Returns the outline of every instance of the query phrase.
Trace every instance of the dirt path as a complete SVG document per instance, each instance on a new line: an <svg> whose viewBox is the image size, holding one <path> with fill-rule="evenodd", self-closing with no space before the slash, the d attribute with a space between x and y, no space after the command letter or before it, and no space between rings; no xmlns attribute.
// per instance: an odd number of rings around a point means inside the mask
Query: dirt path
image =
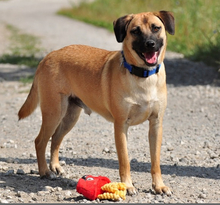
<svg viewBox="0 0 220 205"><path fill-rule="evenodd" d="M128 196L125 202L134 203L181 203L220 202L220 86L216 70L201 63L191 62L185 59L179 54L167 52L165 63L166 64L168 91L168 105L164 120L164 134L161 155L161 165L164 181L174 191L171 197L156 195L152 193L151 186L149 147L147 138L148 128L147 122L129 129L128 145L131 164L131 171L134 184L139 191L139 195L132 197ZM39 130L41 122L40 109L36 110L34 114L19 123L17 119L17 112L27 96L30 85L24 85L17 80L22 76L28 75L34 71L26 66L16 66L5 64L0 64L0 203L41 203L70 202L85 203L89 202L76 192L76 184L80 177L87 174L108 176L112 181L119 181L117 156L114 145L113 125L94 113L89 117L83 113L74 129L65 137L60 150L60 158L66 172L64 176L52 181L44 179L40 179L36 172L37 168L36 156L34 146L34 140ZM0 1L0 46L0 54L4 53L3 47L7 49L7 32L4 28L4 24L11 24L28 33L41 37L41 43L47 52L71 44L77 43L90 45L111 50L120 49L121 45L117 44L114 35L103 29L97 28L53 14L61 7L68 6L68 1L50 0L46 1L42 0L11 0L7 1ZM48 160L50 156L48 148L47 153ZM93 203L99 203L98 199Z"/></svg>

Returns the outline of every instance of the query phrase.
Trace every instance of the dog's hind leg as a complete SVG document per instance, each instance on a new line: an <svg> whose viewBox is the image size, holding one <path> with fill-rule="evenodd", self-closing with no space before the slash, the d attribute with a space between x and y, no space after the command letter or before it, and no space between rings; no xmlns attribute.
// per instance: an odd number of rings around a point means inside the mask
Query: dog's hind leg
<svg viewBox="0 0 220 205"><path fill-rule="evenodd" d="M51 171L52 171L57 174L63 174L64 172L63 168L60 166L59 161L59 148L62 141L65 135L71 130L78 120L81 112L82 108L77 105L76 104L74 98L70 97L69 96L68 103L68 107L66 113L64 117L57 128L53 136L52 137L51 152L51 156L50 167Z"/></svg>
<svg viewBox="0 0 220 205"><path fill-rule="evenodd" d="M49 140L54 134L66 113L68 104L67 97L61 94L52 94L49 99L47 95L42 95L40 99L41 99L40 106L41 106L42 118L42 125L39 134L35 140L35 145L37 156L39 172L40 176L42 177L46 176L48 178L54 178L55 174L51 171L48 168L46 160L45 155L47 144Z"/></svg>

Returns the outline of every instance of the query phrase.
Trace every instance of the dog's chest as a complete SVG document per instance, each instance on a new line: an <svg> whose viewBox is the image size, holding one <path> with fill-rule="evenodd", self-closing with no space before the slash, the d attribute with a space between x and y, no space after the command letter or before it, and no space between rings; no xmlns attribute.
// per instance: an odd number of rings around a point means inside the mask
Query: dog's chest
<svg viewBox="0 0 220 205"><path fill-rule="evenodd" d="M158 97L158 92L156 88L153 88L149 89L144 89L138 92L133 93L133 94L126 98L125 99L129 109L128 108L129 113L128 114L127 123L130 125L136 125L141 123L147 120L153 115L158 115L158 113L160 109L160 100Z"/></svg>

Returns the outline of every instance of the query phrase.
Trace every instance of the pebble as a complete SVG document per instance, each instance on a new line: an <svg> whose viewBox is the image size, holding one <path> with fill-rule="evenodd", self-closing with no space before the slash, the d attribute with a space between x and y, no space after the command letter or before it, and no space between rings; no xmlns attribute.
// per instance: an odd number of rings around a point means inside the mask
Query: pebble
<svg viewBox="0 0 220 205"><path fill-rule="evenodd" d="M66 197L70 197L72 194L72 192L70 191L66 191L65 194Z"/></svg>
<svg viewBox="0 0 220 205"><path fill-rule="evenodd" d="M44 191L38 191L37 194L39 196L45 196L45 195L50 193L50 191L42 190Z"/></svg>
<svg viewBox="0 0 220 205"><path fill-rule="evenodd" d="M22 198L18 198L18 201L22 203L24 203L24 200Z"/></svg>
<svg viewBox="0 0 220 205"><path fill-rule="evenodd" d="M38 171L36 170L32 170L31 168L30 173L31 174L38 174Z"/></svg>
<svg viewBox="0 0 220 205"><path fill-rule="evenodd" d="M155 194L155 200L159 202L163 202L163 198L162 195L157 194L156 196Z"/></svg>
<svg viewBox="0 0 220 205"><path fill-rule="evenodd" d="M31 153L30 156L32 158L36 158L36 154L35 153Z"/></svg>
<svg viewBox="0 0 220 205"><path fill-rule="evenodd" d="M12 169L13 170L8 170L6 173L6 175L10 175L14 174L14 170Z"/></svg>
<svg viewBox="0 0 220 205"><path fill-rule="evenodd" d="M16 174L23 175L25 174L24 170L22 169L18 169L16 173Z"/></svg>
<svg viewBox="0 0 220 205"><path fill-rule="evenodd" d="M8 167L6 166L1 166L0 169L4 170L2 171L7 171L8 169Z"/></svg>
<svg viewBox="0 0 220 205"><path fill-rule="evenodd" d="M210 143L207 141L205 141L203 147L204 148L210 148Z"/></svg>
<svg viewBox="0 0 220 205"><path fill-rule="evenodd" d="M110 148L109 150L106 146L103 150L103 153L110 153Z"/></svg>
<svg viewBox="0 0 220 205"><path fill-rule="evenodd" d="M12 196L6 196L6 199L12 199Z"/></svg>
<svg viewBox="0 0 220 205"><path fill-rule="evenodd" d="M210 150L209 149L208 153L211 159L218 158L218 154L217 154L214 152Z"/></svg>
<svg viewBox="0 0 220 205"><path fill-rule="evenodd" d="M9 163L13 163L14 161L14 159L10 157L6 159L6 162Z"/></svg>
<svg viewBox="0 0 220 205"><path fill-rule="evenodd" d="M170 154L170 157L171 161L175 162L179 162L179 158L176 156L172 154L171 156Z"/></svg>
<svg viewBox="0 0 220 205"><path fill-rule="evenodd" d="M206 194L200 193L202 194L199 194L198 198L202 199L206 199L206 197L207 199Z"/></svg>
<svg viewBox="0 0 220 205"><path fill-rule="evenodd" d="M43 190L44 191L54 192L54 188L50 186L45 186Z"/></svg>
<svg viewBox="0 0 220 205"><path fill-rule="evenodd" d="M54 190L59 192L63 190L61 187L55 187Z"/></svg>
<svg viewBox="0 0 220 205"><path fill-rule="evenodd" d="M20 197L21 197L20 191L18 191L15 195L15 196Z"/></svg>
<svg viewBox="0 0 220 205"><path fill-rule="evenodd" d="M36 197L32 197L33 202L34 201L37 201L37 198Z"/></svg>
<svg viewBox="0 0 220 205"><path fill-rule="evenodd" d="M60 161L60 166L62 166L66 165L66 162L63 160Z"/></svg>
<svg viewBox="0 0 220 205"><path fill-rule="evenodd" d="M207 194L208 192L206 188L203 188L202 191L202 193Z"/></svg>
<svg viewBox="0 0 220 205"><path fill-rule="evenodd" d="M8 142L3 143L3 145L1 145L1 148L17 148L17 144L15 144L13 140L9 140Z"/></svg>
<svg viewBox="0 0 220 205"><path fill-rule="evenodd" d="M168 146L167 149L167 151L173 151L175 149L171 146Z"/></svg>
<svg viewBox="0 0 220 205"><path fill-rule="evenodd" d="M30 194L29 192L29 195L31 198L35 196L35 193L31 192ZM39 193L39 192L38 191L38 193Z"/></svg>
<svg viewBox="0 0 220 205"><path fill-rule="evenodd" d="M57 197L57 201L63 201L64 199L65 198L61 195L58 195Z"/></svg>
<svg viewBox="0 0 220 205"><path fill-rule="evenodd" d="M186 144L185 143L185 142L181 140L180 143L182 145Z"/></svg>
<svg viewBox="0 0 220 205"><path fill-rule="evenodd" d="M0 203L4 204L5 203L9 203L9 201L2 199L0 199Z"/></svg>

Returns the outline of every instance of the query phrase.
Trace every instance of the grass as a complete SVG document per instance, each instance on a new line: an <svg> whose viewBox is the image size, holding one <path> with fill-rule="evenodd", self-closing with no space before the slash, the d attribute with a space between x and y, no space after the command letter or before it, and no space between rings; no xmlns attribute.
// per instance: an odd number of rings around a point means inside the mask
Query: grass
<svg viewBox="0 0 220 205"><path fill-rule="evenodd" d="M7 25L6 28L9 30L10 34L10 42L9 51L4 54L0 57L0 63L7 63L21 65L26 65L30 67L36 67L38 64L40 59L36 57L35 57L37 52L38 53L41 49L39 46L39 39L36 37L32 35L22 33L22 32L15 27L11 25Z"/></svg>
<svg viewBox="0 0 220 205"><path fill-rule="evenodd" d="M20 78L20 81L24 84L26 84L33 83L34 75L30 75L30 76Z"/></svg>
<svg viewBox="0 0 220 205"><path fill-rule="evenodd" d="M176 32L174 36L168 36L168 50L178 52L183 54L188 58L199 61L203 61L208 64L218 67L220 67L220 0L164 0L96 0L90 3L83 1L79 6L65 9L62 9L57 13L65 16L83 21L94 25L103 27L113 32L113 26L112 22L121 16L132 13L137 13L149 11L167 10L173 12L176 24Z"/></svg>
<svg viewBox="0 0 220 205"><path fill-rule="evenodd" d="M17 55L9 54L5 54L0 57L0 63L6 63L20 65L26 65L30 67L35 67L38 65L39 61L41 60L32 55L31 56Z"/></svg>

